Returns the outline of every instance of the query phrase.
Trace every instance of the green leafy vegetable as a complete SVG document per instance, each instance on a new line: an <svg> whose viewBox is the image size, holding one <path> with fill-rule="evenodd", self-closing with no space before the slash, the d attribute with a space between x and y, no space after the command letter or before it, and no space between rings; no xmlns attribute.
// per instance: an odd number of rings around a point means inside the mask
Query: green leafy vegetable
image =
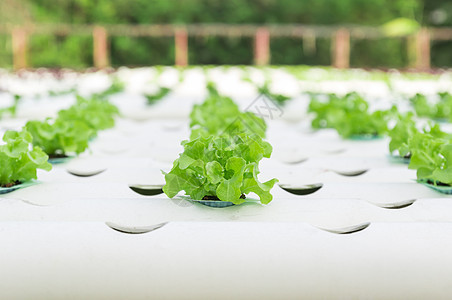
<svg viewBox="0 0 452 300"><path fill-rule="evenodd" d="M234 136L228 135L200 137L190 141L183 141L184 152L176 159L170 172L165 174L166 183L163 189L166 195L171 198L183 191L193 199L200 200L207 196L213 196L223 201L228 201L238 204L245 202L241 194L256 193L263 204L267 204L272 200L271 189L278 179L272 179L262 184L258 179L259 170L258 163L264 157L270 158L272 147L257 135L249 136L244 133Z"/></svg>
<svg viewBox="0 0 452 300"><path fill-rule="evenodd" d="M413 113L409 113L403 116L401 115L398 116L398 120L395 126L390 130L388 134L391 139L389 147L391 153L397 151L400 156L405 157L410 157L411 155L410 147L409 143L409 139L419 132L413 119ZM451 139L451 136L441 130L439 124L430 124L423 129L423 133L428 134L434 138L445 139Z"/></svg>
<svg viewBox="0 0 452 300"><path fill-rule="evenodd" d="M58 118L68 121L78 121L86 124L93 130L93 138L99 130L103 130L114 127L115 123L115 116L119 114L117 107L105 100L99 100L95 98L87 99L77 95L77 102L69 108L58 112Z"/></svg>
<svg viewBox="0 0 452 300"><path fill-rule="evenodd" d="M399 156L403 157L407 157L411 156L410 150L408 145L408 141L410 137L412 137L414 133L418 132L416 125L413 119L412 120L413 114L406 114L405 116L399 115L399 119L396 124L388 133L391 140L389 144L389 149L391 153L398 151Z"/></svg>
<svg viewBox="0 0 452 300"><path fill-rule="evenodd" d="M388 113L384 111L376 111L370 114L366 112L362 113L356 111L352 111L347 113L343 118L339 119L335 125L335 127L338 132L342 137L347 138L355 136L380 136L387 132L387 125Z"/></svg>
<svg viewBox="0 0 452 300"><path fill-rule="evenodd" d="M105 100L109 98L110 96L121 92L124 91L125 85L124 83L120 81L117 77L114 77L112 81L112 84L105 90L99 93L96 93L91 96L94 98Z"/></svg>
<svg viewBox="0 0 452 300"><path fill-rule="evenodd" d="M261 94L266 96L280 105L284 105L287 101L291 99L292 98L286 95L273 93L270 90L268 81L265 81L265 82L262 86L258 87L258 92Z"/></svg>
<svg viewBox="0 0 452 300"><path fill-rule="evenodd" d="M212 94L202 104L194 106L190 116L191 121L190 126L192 130L190 138L194 139L200 136L206 137L212 135L220 135L224 133L227 133L231 135L236 132L246 132L249 134L256 134L263 138L265 137L266 124L264 120L251 112L241 112L236 104L230 98Z"/></svg>
<svg viewBox="0 0 452 300"><path fill-rule="evenodd" d="M6 144L0 146L0 186L9 186L37 178L37 169L42 169L48 171L50 171L52 167L47 161L48 157L40 148L31 146L32 138L31 134L26 131L16 132L18 131L8 131L3 135L3 140Z"/></svg>
<svg viewBox="0 0 452 300"><path fill-rule="evenodd" d="M95 132L86 123L79 121L69 121L59 118L54 121L50 119L43 121L28 121L25 127L33 137L33 144L38 146L44 150L51 157L63 156L72 153L78 154L84 152L88 146L89 140Z"/></svg>
<svg viewBox="0 0 452 300"><path fill-rule="evenodd" d="M436 118L445 120L452 121L452 95L447 92L443 92L445 93L438 93L439 98L440 96L440 100L437 105L438 115Z"/></svg>
<svg viewBox="0 0 452 300"><path fill-rule="evenodd" d="M440 100L436 103L431 103L428 101L426 96L421 94L417 94L409 100L412 104L417 115L421 117L426 117L435 119L440 120L447 120L452 121L452 96L448 93L439 93Z"/></svg>
<svg viewBox="0 0 452 300"><path fill-rule="evenodd" d="M149 105L153 104L165 97L171 92L171 89L164 87L160 87L156 93L152 94L146 94L144 95L146 98Z"/></svg>
<svg viewBox="0 0 452 300"><path fill-rule="evenodd" d="M334 94L323 95L315 94L311 95L311 100L307 111L314 113L314 118L312 121L312 128L335 128L338 121L346 117L347 112L365 113L368 109L368 103L356 93L350 93L342 97L340 97ZM323 98L326 98L326 102Z"/></svg>
<svg viewBox="0 0 452 300"><path fill-rule="evenodd" d="M410 99L411 104L412 104L417 115L421 117L431 117L435 115L436 114L435 109L435 108L430 105L427 100L427 96L418 93Z"/></svg>
<svg viewBox="0 0 452 300"><path fill-rule="evenodd" d="M206 85L207 90L209 95L214 97L217 96L219 97L220 95L217 88L216 84L212 81L208 81Z"/></svg>
<svg viewBox="0 0 452 300"><path fill-rule="evenodd" d="M72 88L64 90L59 90L57 91L53 90L49 90L49 92L48 92L50 96L60 96L70 94L76 93L77 89L74 87L72 87Z"/></svg>
<svg viewBox="0 0 452 300"><path fill-rule="evenodd" d="M88 146L89 140L95 137L98 131L110 128L114 126L115 122L114 116L118 114L118 109L107 101L94 98L87 100L77 95L77 102L68 109L59 111L58 116L55 120L47 119L44 121L28 121L25 127L33 137L33 144L39 146L48 154L52 157L63 156L72 153L79 154L85 151Z"/></svg>
<svg viewBox="0 0 452 300"><path fill-rule="evenodd" d="M309 105L308 111L314 113L314 118L312 121L312 128L335 128L340 135L345 138L349 138L355 136L379 136L387 132L387 122L394 111L376 111L369 114L368 107L368 103L360 96L356 93L350 93L341 98L333 94L327 95L327 101L322 101L318 95L313 96Z"/></svg>
<svg viewBox="0 0 452 300"><path fill-rule="evenodd" d="M2 118L4 114L8 114L14 117L15 115L16 117L17 109L18 105L22 97L19 95L14 95L14 102L11 106L3 108L0 108L0 119Z"/></svg>
<svg viewBox="0 0 452 300"><path fill-rule="evenodd" d="M409 166L410 169L417 169L417 176L418 180L429 182L435 184L435 185L440 184L452 185L452 145L450 140L435 137L428 133L424 133L416 132L409 140L409 145L411 153L411 160Z"/></svg>

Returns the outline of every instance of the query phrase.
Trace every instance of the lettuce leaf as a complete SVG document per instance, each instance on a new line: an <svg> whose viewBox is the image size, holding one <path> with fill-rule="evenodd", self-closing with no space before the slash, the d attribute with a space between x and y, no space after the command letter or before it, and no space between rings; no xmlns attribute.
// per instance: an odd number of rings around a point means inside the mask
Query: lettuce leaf
<svg viewBox="0 0 452 300"><path fill-rule="evenodd" d="M50 171L52 167L47 161L48 157L39 147L31 146L32 136L29 132L24 130L20 132L14 131L6 131L3 137L5 144L0 146L0 185L4 185L13 184L17 182L23 182L37 178L37 169L42 169L48 171Z"/></svg>
<svg viewBox="0 0 452 300"><path fill-rule="evenodd" d="M435 103L430 103L425 95L420 94L416 94L414 97L410 98L410 101L413 106L416 113L419 117L425 117L440 120L447 120L452 121L452 97L449 93L445 92L446 93L438 93L439 101Z"/></svg>
<svg viewBox="0 0 452 300"><path fill-rule="evenodd" d="M33 144L40 147L46 153L51 156L66 155L73 153L79 154L85 151L88 146L89 140L95 133L86 123L77 120L75 121L69 121L59 118L54 121L47 119L44 121L28 121L24 128L33 136Z"/></svg>
<svg viewBox="0 0 452 300"><path fill-rule="evenodd" d="M79 154L86 150L90 140L96 136L98 131L113 127L115 123L115 116L120 113L115 106L104 100L99 100L95 98L87 99L77 96L77 101L74 105L67 109L59 111L58 116L55 120L47 119L44 121L29 121L24 127L29 131L33 138L33 144L39 146L50 156L65 155L72 153Z"/></svg>
<svg viewBox="0 0 452 300"><path fill-rule="evenodd" d="M371 114L368 110L369 105L361 96L356 93L350 93L342 97L333 94L327 95L327 101L323 101L319 95L313 95L309 104L308 111L315 114L311 124L313 128L335 128L340 135L345 138L349 138L353 136L359 136L366 135L379 136L386 133L388 129L387 124L388 120L394 112L393 110L385 111L376 111Z"/></svg>
<svg viewBox="0 0 452 300"><path fill-rule="evenodd" d="M390 153L397 151L400 156L411 156L411 151L409 141L415 134L420 132L417 128L412 113L407 113L409 114L403 115L399 114L397 123L389 132L388 134L391 139L389 146ZM452 137L447 133L443 132L438 124L429 123L422 131L424 133L429 135L433 138L446 139L451 139ZM411 146L417 145L414 140L411 142Z"/></svg>
<svg viewBox="0 0 452 300"><path fill-rule="evenodd" d="M156 93L150 94L149 93L144 95L145 96L147 100L147 104L151 105L154 104L168 95L171 91L171 89L164 87L159 87Z"/></svg>
<svg viewBox="0 0 452 300"><path fill-rule="evenodd" d="M275 102L279 105L284 105L287 101L291 99L292 98L286 95L273 93L270 91L269 82L270 81L265 81L263 85L259 87L258 88L258 92L263 95L264 95L269 98Z"/></svg>
<svg viewBox="0 0 452 300"><path fill-rule="evenodd" d="M110 96L121 92L125 90L125 86L124 82L120 81L117 77L113 77L111 85L105 90L99 93L96 93L92 95L92 99L93 98L101 100L107 100Z"/></svg>
<svg viewBox="0 0 452 300"><path fill-rule="evenodd" d="M16 116L17 110L18 105L22 98L20 95L14 95L14 101L12 105L8 107L0 108L0 118L1 120L4 114L8 114L13 117Z"/></svg>
<svg viewBox="0 0 452 300"><path fill-rule="evenodd" d="M391 139L389 145L389 149L391 153L397 151L401 157L409 156L411 155L408 143L409 138L416 132L418 131L416 127L416 122L412 119L413 115L411 113L403 116L401 115L398 116L398 120L396 124L388 133L388 134Z"/></svg>
<svg viewBox="0 0 452 300"><path fill-rule="evenodd" d="M117 107L107 101L94 98L86 99L78 95L77 96L77 102L69 108L58 112L58 119L62 119L68 121L77 121L87 124L93 131L93 136L96 136L97 131L112 128L115 124L115 116L119 114L119 111Z"/></svg>
<svg viewBox="0 0 452 300"><path fill-rule="evenodd" d="M409 168L417 170L417 179L420 180L429 181L434 184L438 184L440 183L448 185L452 185L452 147L450 139L436 138L428 133L424 133L416 132L409 140L409 145L412 156L410 161Z"/></svg>
<svg viewBox="0 0 452 300"><path fill-rule="evenodd" d="M213 135L217 135L226 134L233 135L236 133L247 132L249 135L256 134L265 139L266 124L264 120L251 112L241 112L236 104L230 98L221 96L214 92L210 92L210 96L202 104L194 106L190 116L190 126L192 130L190 139L195 139L201 136L206 137Z"/></svg>
<svg viewBox="0 0 452 300"><path fill-rule="evenodd" d="M261 202L267 204L272 200L271 189L277 181L275 178L262 184L258 179L258 162L264 157L269 157L271 153L271 146L257 135L250 137L245 133L234 136L227 135L203 137L201 136L193 140L183 142L184 152L176 159L170 172L165 174L166 183L163 190L167 196L171 198L182 191L196 200L200 200L205 196L215 196L224 201L228 201L238 204L245 202L241 194L254 193L259 196Z"/></svg>

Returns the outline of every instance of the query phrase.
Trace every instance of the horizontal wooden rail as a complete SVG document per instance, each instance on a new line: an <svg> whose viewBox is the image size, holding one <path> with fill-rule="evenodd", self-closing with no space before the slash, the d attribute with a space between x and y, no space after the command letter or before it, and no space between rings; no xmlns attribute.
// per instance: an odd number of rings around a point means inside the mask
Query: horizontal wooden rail
<svg viewBox="0 0 452 300"><path fill-rule="evenodd" d="M76 24L30 24L18 27L4 24L0 26L0 34L11 34L12 38L14 67L18 69L27 67L27 50L28 40L31 35L50 35L65 36L76 35L93 37L93 64L97 67L107 67L109 63L109 46L108 38L116 36L141 37L174 37L175 49L175 65L188 65L188 37L213 37L254 38L254 60L256 64L263 65L270 63L270 39L279 38L299 38L310 43L305 47L305 51L315 51L315 42L317 38L332 39L331 60L333 65L339 68L348 68L350 57L350 41L364 39L371 40L387 38L407 38L415 40L415 67L425 70L430 67L430 42L436 40L443 41L452 40L452 28L423 28L415 34L396 36L389 36L379 27L347 25L333 26L318 26L298 24L275 25L217 24L162 25L156 24L126 25L118 24L98 25Z"/></svg>
<svg viewBox="0 0 452 300"><path fill-rule="evenodd" d="M133 25L111 24L103 26L110 36L152 37L173 36L177 30L181 27L185 28L189 36L203 37L208 36L235 37L254 37L257 31L263 27L268 29L269 33L272 38L285 37L302 37L308 34L314 34L318 37L328 38L338 30L345 27L349 31L352 38L380 38L384 36L384 32L377 27L359 26L326 26L296 25L248 25L226 24L204 24L186 25L182 26L178 25ZM22 27L30 34L78 35L91 35L95 27L100 25L72 24L30 24ZM0 33L9 33L17 26L7 25L0 25Z"/></svg>

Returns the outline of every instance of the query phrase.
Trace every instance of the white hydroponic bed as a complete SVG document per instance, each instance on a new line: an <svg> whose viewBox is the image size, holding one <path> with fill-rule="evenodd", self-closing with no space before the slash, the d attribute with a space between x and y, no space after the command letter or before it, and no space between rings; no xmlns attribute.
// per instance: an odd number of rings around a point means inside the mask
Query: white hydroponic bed
<svg viewBox="0 0 452 300"><path fill-rule="evenodd" d="M109 99L120 108L121 115L113 129L101 132L85 153L63 164L57 164L49 173L39 171L39 184L0 196L0 298L47 299L57 298L130 299L138 298L167 299L262 299L309 298L404 299L449 298L452 293L451 277L452 267L452 199L417 183L415 171L389 157L388 140L351 141L341 139L334 130L312 131L306 110L309 100L306 91L344 93L357 90L365 95L374 108L388 108L396 102L403 109L402 97L420 92L433 93L452 89L450 73L432 76L374 74L361 71L350 71L338 74L320 69L304 70L298 77L284 69L192 68L184 71L182 81L178 70L171 68L120 69L116 74L126 85L125 91ZM189 137L188 116L194 103L201 103L206 97L206 75L216 83L220 92L233 98L242 109L260 113L268 123L268 140L274 147L272 158L261 161L261 180L277 177L281 183L298 189L311 185L320 187L315 193L295 196L276 185L272 191L274 198L269 205L250 203L224 208L213 208L181 199L169 199L165 195L145 196L134 192L129 186L165 184L161 170L168 171L182 149L180 142ZM75 87L82 95L103 90L110 84L110 78L103 72L82 74L67 72L59 81L49 73L23 73L19 75L1 72L0 89L24 95L16 117L1 119L0 134L9 129L20 129L29 119L43 119L72 104L76 100L73 94L49 97L47 91L62 91ZM242 80L245 72L254 82L263 81L264 75L270 76L273 90L294 97L283 107L271 106L259 97L254 86ZM154 89L155 83L174 88L169 96L151 106L146 105L142 92ZM10 93L0 93L0 105L7 106L12 100ZM82 177L74 175L97 175Z"/></svg>

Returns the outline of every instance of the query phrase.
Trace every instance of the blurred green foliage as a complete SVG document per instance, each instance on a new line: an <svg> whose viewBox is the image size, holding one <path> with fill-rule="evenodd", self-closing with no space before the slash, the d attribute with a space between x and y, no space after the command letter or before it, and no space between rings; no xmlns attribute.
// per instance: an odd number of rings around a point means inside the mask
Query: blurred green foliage
<svg viewBox="0 0 452 300"><path fill-rule="evenodd" d="M228 0L53 0L0 0L0 24L18 22L92 24L154 24L159 23L182 24L206 23L261 24L281 24L288 23L311 24L355 24L379 26L398 18L412 20L424 26L452 26L452 1L438 0ZM76 36L66 37L33 36L31 41L30 60L33 67L67 67L82 68L92 65L92 38ZM110 39L111 49L111 61L113 66L126 65L172 65L174 61L174 47L172 38L140 38L114 37ZM253 64L253 41L249 38L189 38L189 64ZM406 41L396 38L380 40L352 40L351 65L367 67L405 67L408 62ZM271 39L272 64L291 64L330 65L330 39L316 39L309 42L298 39L284 38ZM448 66L452 65L449 55L452 45L444 42L432 44L433 64L437 66ZM0 36L0 66L7 66L11 64L10 37Z"/></svg>

